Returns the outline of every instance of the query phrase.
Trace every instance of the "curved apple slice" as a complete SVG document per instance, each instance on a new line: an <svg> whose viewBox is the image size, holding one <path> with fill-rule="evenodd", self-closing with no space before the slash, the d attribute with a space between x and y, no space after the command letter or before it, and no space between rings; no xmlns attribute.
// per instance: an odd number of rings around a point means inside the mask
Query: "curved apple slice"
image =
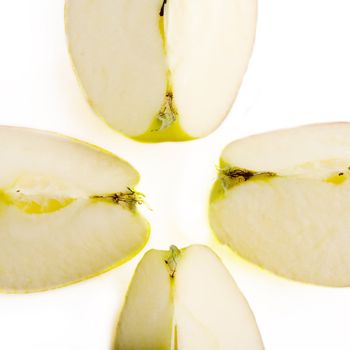
<svg viewBox="0 0 350 350"><path fill-rule="evenodd" d="M218 257L208 247L196 245L180 250L172 246L170 252L151 250L144 257L137 268L127 294L126 301L119 320L114 350L173 349L183 350L202 349L228 349L251 350L263 349L261 338L253 315L246 301L228 272Z"/></svg>
<svg viewBox="0 0 350 350"><path fill-rule="evenodd" d="M54 288L82 280L107 270L126 261L136 254L145 244L149 236L148 224L136 211L135 206L141 200L138 193L132 190L139 178L138 174L129 164L115 156L91 145L85 144L69 138L35 130L10 127L0 127L0 248L0 290L7 292L29 292Z"/></svg>
<svg viewBox="0 0 350 350"><path fill-rule="evenodd" d="M257 0L223 0L219 2L215 0L150 0L146 1L126 0L66 0L66 27L69 49L77 75L92 107L114 128L131 137L141 141L182 141L205 136L214 130L226 116L237 94L249 61L255 35L257 4Z"/></svg>
<svg viewBox="0 0 350 350"><path fill-rule="evenodd" d="M121 350L134 349L163 349L161 350L171 349L171 341L173 329L173 313L174 309L172 283L169 277L169 271L167 266L164 262L168 257L168 252L164 251L150 250L144 256L137 268L133 279L127 294L125 304L118 325L115 349Z"/></svg>
<svg viewBox="0 0 350 350"><path fill-rule="evenodd" d="M350 243L348 238L350 230L349 212L350 206L350 123L336 123L315 125L267 133L236 141L226 147L222 154L219 178L213 189L210 207L210 217L211 225L221 241L231 247L241 255L255 263L280 275L304 282L332 286L350 286Z"/></svg>

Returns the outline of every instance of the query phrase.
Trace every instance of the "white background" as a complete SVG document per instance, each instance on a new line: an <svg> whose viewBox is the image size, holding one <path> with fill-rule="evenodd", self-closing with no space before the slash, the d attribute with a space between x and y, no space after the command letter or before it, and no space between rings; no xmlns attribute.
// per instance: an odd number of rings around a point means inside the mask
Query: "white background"
<svg viewBox="0 0 350 350"><path fill-rule="evenodd" d="M128 160L141 173L142 179L137 189L147 194L147 200L153 211L144 210L152 226L152 236L147 247L165 248L173 243L181 246L196 242L209 244L219 253L247 298L256 317L267 350L341 350L350 349L350 289L334 289L304 285L274 276L242 260L215 242L208 227L206 212L208 194L215 177L215 166L223 147L236 138L267 130L309 123L350 119L350 1L344 0L261 0L256 44L251 62L238 98L229 116L217 131L205 139L187 143L171 144L142 144L127 139L110 129L94 115L86 103L73 75L66 49L63 20L63 0L0 0L0 124L26 126L56 131L77 137L105 148ZM133 270L142 254L130 262L97 278L65 288L47 292L25 295L0 295L0 349L5 350L101 350L110 349L120 307Z"/></svg>

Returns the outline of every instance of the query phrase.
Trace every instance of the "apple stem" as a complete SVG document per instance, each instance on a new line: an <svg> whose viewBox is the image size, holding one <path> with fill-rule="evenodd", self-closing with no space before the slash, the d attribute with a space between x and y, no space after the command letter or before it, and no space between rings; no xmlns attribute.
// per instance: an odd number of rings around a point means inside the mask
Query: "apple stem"
<svg viewBox="0 0 350 350"><path fill-rule="evenodd" d="M234 168L219 169L219 179L220 179L225 190L230 188L234 186L247 181L253 178L260 176L270 177L277 176L277 174L273 172L257 172L245 169L244 169L233 167Z"/></svg>
<svg viewBox="0 0 350 350"><path fill-rule="evenodd" d="M171 245L170 247L170 251L169 256L165 261L166 264L168 265L170 277L173 278L174 278L176 270L177 264L177 260L181 253L181 252L175 245Z"/></svg>
<svg viewBox="0 0 350 350"><path fill-rule="evenodd" d="M136 205L140 205L144 203L144 199L145 195L139 192L137 192L128 187L127 188L128 192L119 192L107 195L95 195L90 197L90 198L95 199L102 199L110 201L117 204L126 206L128 209L133 210L136 208Z"/></svg>
<svg viewBox="0 0 350 350"><path fill-rule="evenodd" d="M173 94L170 92L168 92L165 97L165 101L162 108L161 109L158 116L158 120L161 122L161 126L159 127L158 131L160 131L168 129L176 120L176 111L173 105Z"/></svg>

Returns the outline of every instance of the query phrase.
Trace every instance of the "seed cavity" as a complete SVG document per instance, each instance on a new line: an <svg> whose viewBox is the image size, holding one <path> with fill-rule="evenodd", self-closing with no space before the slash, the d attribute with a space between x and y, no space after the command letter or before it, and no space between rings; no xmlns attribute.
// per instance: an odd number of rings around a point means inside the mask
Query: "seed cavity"
<svg viewBox="0 0 350 350"><path fill-rule="evenodd" d="M350 176L349 171L350 169L348 168L346 172L338 172L328 177L325 181L329 183L331 183L335 185L339 185L343 183L347 180L348 180L349 176Z"/></svg>

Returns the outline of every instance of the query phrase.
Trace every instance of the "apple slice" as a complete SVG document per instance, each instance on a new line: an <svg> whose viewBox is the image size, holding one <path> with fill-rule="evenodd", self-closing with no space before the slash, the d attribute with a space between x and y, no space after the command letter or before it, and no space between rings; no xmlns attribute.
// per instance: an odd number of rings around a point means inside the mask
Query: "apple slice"
<svg viewBox="0 0 350 350"><path fill-rule="evenodd" d="M0 169L0 244L1 248L0 261L0 290L6 292L28 292L51 289L82 280L110 269L128 260L141 250L148 239L149 231L147 222L137 213L136 206L141 200L140 195L132 189L139 179L138 174L129 164L115 156L96 147L50 133L13 127L0 127Z"/></svg>
<svg viewBox="0 0 350 350"><path fill-rule="evenodd" d="M251 54L255 35L257 8L257 0L149 0L145 1L131 0L66 0L66 27L69 49L77 75L93 109L106 120L109 125L132 138L142 141L184 141L205 136L214 130L226 116L237 94Z"/></svg>
<svg viewBox="0 0 350 350"><path fill-rule="evenodd" d="M176 349L180 350L207 349L227 349L248 350L263 349L261 338L253 315L246 301L228 272L218 257L208 247L196 245L180 250L172 245L170 252L153 250L147 252L137 268L127 294L125 304L119 320L114 348L116 350Z"/></svg>
<svg viewBox="0 0 350 350"><path fill-rule="evenodd" d="M350 204L350 122L307 126L293 129L277 131L250 137L231 143L222 153L219 178L213 188L210 206L210 219L212 227L221 241L232 248L245 258L280 275L303 282L331 286L350 286L350 222L349 218Z"/></svg>

